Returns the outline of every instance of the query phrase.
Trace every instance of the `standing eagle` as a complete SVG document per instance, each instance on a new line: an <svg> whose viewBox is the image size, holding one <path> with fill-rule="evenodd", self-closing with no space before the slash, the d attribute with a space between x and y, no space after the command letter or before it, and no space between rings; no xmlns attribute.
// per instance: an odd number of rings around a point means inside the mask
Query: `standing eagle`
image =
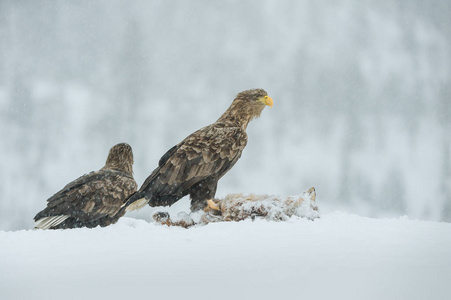
<svg viewBox="0 0 451 300"><path fill-rule="evenodd" d="M252 119L259 117L266 105L272 107L273 101L263 89L251 89L239 93L230 106L215 123L197 130L173 147L162 156L157 167L145 181L137 193L130 197L129 204L135 201L130 207L138 208L149 202L149 206L169 206L176 202L183 197L189 194L191 199L191 211L209 208L218 209L211 199L215 196L218 180L230 170L240 157L248 139L246 132L247 125Z"/></svg>
<svg viewBox="0 0 451 300"><path fill-rule="evenodd" d="M61 229L87 227L92 228L99 225L103 227L115 223L119 218L125 214L126 206L125 202L127 198L137 190L137 185L133 177L132 164L133 166L133 154L132 149L127 143L120 143L111 148L104 167L97 171L92 172L77 179L68 184L61 190L47 200L47 207L34 217L35 222L35 228L44 229Z"/></svg>

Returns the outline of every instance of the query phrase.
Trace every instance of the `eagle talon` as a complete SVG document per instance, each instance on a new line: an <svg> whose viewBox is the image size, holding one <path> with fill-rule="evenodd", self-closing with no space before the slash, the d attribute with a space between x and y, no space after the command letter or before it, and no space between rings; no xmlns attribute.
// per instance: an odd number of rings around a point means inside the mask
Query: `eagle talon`
<svg viewBox="0 0 451 300"><path fill-rule="evenodd" d="M207 205L204 210L206 212L213 210L214 211L219 211L217 212L221 211L220 206L213 201L214 200L208 199L207 201Z"/></svg>

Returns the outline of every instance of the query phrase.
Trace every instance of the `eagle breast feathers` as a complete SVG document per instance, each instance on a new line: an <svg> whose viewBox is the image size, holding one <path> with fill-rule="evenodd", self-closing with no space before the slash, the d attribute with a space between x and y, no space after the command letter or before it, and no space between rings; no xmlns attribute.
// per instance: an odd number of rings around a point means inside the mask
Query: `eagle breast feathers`
<svg viewBox="0 0 451 300"><path fill-rule="evenodd" d="M201 180L205 177L216 173L219 177L223 175L225 169L230 169L233 164L237 161L247 143L247 136L243 128L237 127L226 126L216 123L203 128L193 133L177 145L175 153L171 155L162 167L160 172L163 176L162 181L171 185L181 181Z"/></svg>

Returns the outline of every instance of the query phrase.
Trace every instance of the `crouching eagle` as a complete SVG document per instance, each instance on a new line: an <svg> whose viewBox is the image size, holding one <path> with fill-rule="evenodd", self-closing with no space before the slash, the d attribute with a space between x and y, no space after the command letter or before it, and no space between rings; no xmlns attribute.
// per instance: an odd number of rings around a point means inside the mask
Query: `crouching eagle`
<svg viewBox="0 0 451 300"><path fill-rule="evenodd" d="M197 130L173 147L162 156L157 167L145 181L137 193L130 197L129 202L135 209L141 207L147 203L151 206L169 206L189 194L191 199L191 211L205 209L207 205L214 209L218 209L211 199L215 196L218 180L230 170L240 157L248 139L246 132L247 125L252 119L259 117L266 105L272 107L273 101L263 89L254 89L244 91L238 94L230 106L215 123Z"/></svg>
<svg viewBox="0 0 451 300"><path fill-rule="evenodd" d="M44 229L61 229L85 227L92 228L99 225L103 227L115 223L119 218L125 214L126 208L126 199L137 190L137 185L133 177L132 164L133 166L133 156L132 149L126 142L113 146L110 150L105 166L98 171L92 172L77 179L68 184L61 190L47 200L47 207L34 217L35 223L35 228Z"/></svg>

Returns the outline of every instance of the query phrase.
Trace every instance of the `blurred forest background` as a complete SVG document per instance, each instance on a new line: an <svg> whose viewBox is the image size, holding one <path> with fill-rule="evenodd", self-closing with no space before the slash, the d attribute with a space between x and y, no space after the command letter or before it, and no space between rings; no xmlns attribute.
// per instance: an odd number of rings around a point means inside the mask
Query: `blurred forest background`
<svg viewBox="0 0 451 300"><path fill-rule="evenodd" d="M274 107L265 109L260 119L253 121L248 128L249 142L240 161L220 182L217 197L235 192L286 195L295 195L312 186L316 186L320 210L325 211L339 209L372 217L394 217L403 215L426 220L451 222L451 1L353 0L344 1L254 0L212 1L208 0L86 1L0 0L0 230L32 229L32 217L46 205L46 199L69 182L88 172L102 167L110 147L119 142L127 142L133 146L135 158L135 178L140 185L156 166L162 154L193 131L215 121L229 105L238 92L251 88L263 87L274 100Z"/></svg>

